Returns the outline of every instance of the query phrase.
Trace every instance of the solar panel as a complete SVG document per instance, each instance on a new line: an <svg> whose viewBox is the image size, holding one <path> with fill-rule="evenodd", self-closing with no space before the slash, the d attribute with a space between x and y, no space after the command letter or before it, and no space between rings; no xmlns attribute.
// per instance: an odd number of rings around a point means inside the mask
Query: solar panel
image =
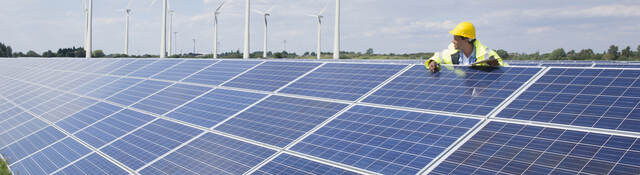
<svg viewBox="0 0 640 175"><path fill-rule="evenodd" d="M219 85L228 80L249 69L262 62L256 61L242 61L224 60L219 62L218 62L211 66L187 78L182 81L204 84L215 85Z"/></svg>
<svg viewBox="0 0 640 175"><path fill-rule="evenodd" d="M280 96L271 96L266 99L234 117L214 129L275 146L283 147L291 143L296 139L315 127L348 105L344 104L312 100L286 97Z"/></svg>
<svg viewBox="0 0 640 175"><path fill-rule="evenodd" d="M593 63L544 63L540 65L542 66L553 67L592 67Z"/></svg>
<svg viewBox="0 0 640 175"><path fill-rule="evenodd" d="M186 60L172 68L166 70L152 77L153 78L160 79L177 81L181 80L194 73L208 66L217 62L217 60Z"/></svg>
<svg viewBox="0 0 640 175"><path fill-rule="evenodd" d="M144 67L143 67L132 73L128 74L128 76L141 77L142 77L146 78L154 75L181 62L184 60L159 60L151 64Z"/></svg>
<svg viewBox="0 0 640 175"><path fill-rule="evenodd" d="M638 105L640 101L640 70L597 69L552 68L543 76L526 90L496 117L563 124L638 132L640 128L636 127L640 124L640 109Z"/></svg>
<svg viewBox="0 0 640 175"><path fill-rule="evenodd" d="M326 64L280 91L281 92L302 95L337 99L354 101L386 80L396 73L403 69L407 65L394 65L372 64L349 64L329 63Z"/></svg>
<svg viewBox="0 0 640 175"><path fill-rule="evenodd" d="M166 115L166 116L186 122L197 125L209 128L228 118L238 112L261 99L267 95L261 94L238 91L220 89L216 89L204 95Z"/></svg>
<svg viewBox="0 0 640 175"><path fill-rule="evenodd" d="M489 71L465 67L457 67L453 69L444 68L438 73L431 73L427 71L423 65L416 65L368 97L363 102L423 109L479 115L486 115L502 102L538 72L541 68L503 67L499 69Z"/></svg>
<svg viewBox="0 0 640 175"><path fill-rule="evenodd" d="M313 161L291 155L287 154L281 154L273 160L263 166L253 174L260 175L267 175L290 174L329 174L352 175L356 175L356 173L336 167L334 167Z"/></svg>
<svg viewBox="0 0 640 175"><path fill-rule="evenodd" d="M632 68L566 68L571 65L633 65L627 62L566 61L517 61L513 64L546 64L552 67L525 66L494 69L444 66L440 73L429 73L423 66L423 60L241 60L177 59L46 59L0 59L0 151L14 174L356 174L633 174L640 171L640 140L636 125L640 111L640 70Z"/></svg>
<svg viewBox="0 0 640 175"><path fill-rule="evenodd" d="M110 73L110 74L115 75L125 76L126 75L142 68L157 61L158 60L148 60L142 59L140 60L135 60L135 61L124 66L118 69L111 72Z"/></svg>
<svg viewBox="0 0 640 175"><path fill-rule="evenodd" d="M635 138L561 129L505 123L494 121L483 128L430 173L435 174L572 174L637 174L640 170L640 162L637 158L640 154L640 144Z"/></svg>
<svg viewBox="0 0 640 175"><path fill-rule="evenodd" d="M594 67L603 68L640 68L640 64L627 64L629 63L614 64L608 63L610 64L595 64Z"/></svg>
<svg viewBox="0 0 640 175"><path fill-rule="evenodd" d="M276 151L211 133L207 133L161 159L140 171L141 174L242 174L274 154Z"/></svg>
<svg viewBox="0 0 640 175"><path fill-rule="evenodd" d="M464 134L480 120L476 119L461 118L380 108L361 106L355 106L292 147L291 150L334 161L383 174L416 174Z"/></svg>
<svg viewBox="0 0 640 175"><path fill-rule="evenodd" d="M158 157L183 143L201 133L203 131L161 119L153 122L145 126L102 148L101 151L121 162L126 166L132 169L136 170Z"/></svg>
<svg viewBox="0 0 640 175"><path fill-rule="evenodd" d="M223 86L242 88L266 91L274 91L278 89L321 64L319 63L289 62L265 62L242 75L227 83L223 84Z"/></svg>
<svg viewBox="0 0 640 175"><path fill-rule="evenodd" d="M85 142L94 147L99 148L119 138L151 121L156 118L149 115L126 109L93 123L79 131L75 132L74 135Z"/></svg>
<svg viewBox="0 0 640 175"><path fill-rule="evenodd" d="M172 83L157 81L150 80L146 80L142 82L121 92L114 95L107 99L107 100L118 103L124 105L130 105L154 93L163 89Z"/></svg>
<svg viewBox="0 0 640 175"><path fill-rule="evenodd" d="M175 84L133 105L133 107L151 112L158 114L164 114L190 100L210 90L211 88L206 87L186 85L179 84Z"/></svg>
<svg viewBox="0 0 640 175"><path fill-rule="evenodd" d="M55 173L57 175L71 175L84 174L99 175L122 174L127 174L127 172L113 163L109 161L103 157L95 153L94 153L78 161Z"/></svg>
<svg viewBox="0 0 640 175"><path fill-rule="evenodd" d="M78 142L72 139L67 137L61 141L54 144L24 159L15 162L10 165L15 173L34 174L48 174L53 172L74 161L87 154L91 153L91 150L82 145Z"/></svg>

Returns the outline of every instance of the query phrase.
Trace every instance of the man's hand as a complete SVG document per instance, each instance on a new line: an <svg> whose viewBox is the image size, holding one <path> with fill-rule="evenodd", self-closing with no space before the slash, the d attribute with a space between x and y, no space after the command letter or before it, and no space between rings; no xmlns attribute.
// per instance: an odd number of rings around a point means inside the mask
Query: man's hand
<svg viewBox="0 0 640 175"><path fill-rule="evenodd" d="M431 61L429 64L429 70L432 72L437 72L438 70L438 65L436 61Z"/></svg>
<svg viewBox="0 0 640 175"><path fill-rule="evenodd" d="M486 63L491 66L493 67L497 67L500 66L500 65L497 59L492 59L486 62Z"/></svg>

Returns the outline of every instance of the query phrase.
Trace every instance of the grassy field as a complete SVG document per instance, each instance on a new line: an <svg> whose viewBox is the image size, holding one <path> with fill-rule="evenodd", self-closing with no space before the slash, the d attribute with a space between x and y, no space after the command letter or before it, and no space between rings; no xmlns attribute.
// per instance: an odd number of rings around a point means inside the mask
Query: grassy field
<svg viewBox="0 0 640 175"><path fill-rule="evenodd" d="M5 159L0 158L0 175L11 175L11 173L8 168L7 163Z"/></svg>

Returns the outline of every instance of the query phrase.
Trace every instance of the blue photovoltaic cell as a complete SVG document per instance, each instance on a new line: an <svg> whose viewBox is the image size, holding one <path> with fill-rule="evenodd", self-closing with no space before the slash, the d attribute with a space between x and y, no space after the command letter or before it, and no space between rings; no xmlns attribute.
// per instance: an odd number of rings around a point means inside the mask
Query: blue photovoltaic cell
<svg viewBox="0 0 640 175"><path fill-rule="evenodd" d="M158 60L147 60L141 59L143 60L136 60L136 61L129 64L111 72L110 74L115 75L119 75L123 76L133 72L154 62Z"/></svg>
<svg viewBox="0 0 640 175"><path fill-rule="evenodd" d="M91 106L96 103L98 102L96 101L91 99L80 97L68 102L60 104L52 110L49 111L41 115L42 118L52 122L54 123L59 121L80 111L81 111L89 106Z"/></svg>
<svg viewBox="0 0 640 175"><path fill-rule="evenodd" d="M116 81L110 83L96 90L86 95L89 96L97 98L102 99L103 99L111 96L118 92L123 90L143 80L140 79L124 78L123 78Z"/></svg>
<svg viewBox="0 0 640 175"><path fill-rule="evenodd" d="M75 136L94 147L99 148L110 142L147 123L156 118L155 117L144 114L126 109L112 115L76 133L75 132Z"/></svg>
<svg viewBox="0 0 640 175"><path fill-rule="evenodd" d="M274 154L276 151L247 143L211 133L207 133L170 154L144 169L139 172L142 174L228 174L242 174Z"/></svg>
<svg viewBox="0 0 640 175"><path fill-rule="evenodd" d="M168 68L183 61L184 60L158 60L152 64L142 68L134 72L129 74L128 76L142 77L145 78L150 77L158 73L163 71Z"/></svg>
<svg viewBox="0 0 640 175"><path fill-rule="evenodd" d="M260 63L259 61L241 61L227 60L223 60L187 78L182 81L197 83L213 85L219 85L226 81L251 68Z"/></svg>
<svg viewBox="0 0 640 175"><path fill-rule="evenodd" d="M79 130L92 124L122 109L122 108L109 104L102 102L100 102L84 110L79 112L56 123L60 127L70 133L74 133Z"/></svg>
<svg viewBox="0 0 640 175"><path fill-rule="evenodd" d="M36 118L31 115L27 113L21 113L16 115L15 119L20 121L12 122L13 120L7 121L7 124L13 124L15 125L4 127L0 133L0 148L4 147L11 143L19 140L24 137L41 129L47 127L47 124L41 120ZM5 126L4 122L2 126Z"/></svg>
<svg viewBox="0 0 640 175"><path fill-rule="evenodd" d="M43 102L36 106L29 108L30 111L38 115L41 115L57 107L62 104L69 102L77 98L78 98L78 96L66 93L62 93L53 98L52 98L48 101Z"/></svg>
<svg viewBox="0 0 640 175"><path fill-rule="evenodd" d="M94 80L76 88L72 90L71 91L71 92L83 95L85 95L94 90L98 89L103 86L119 79L120 78L107 76L101 76L103 77L98 77L98 78Z"/></svg>
<svg viewBox="0 0 640 175"><path fill-rule="evenodd" d="M438 115L362 106L355 106L301 141L290 149L291 150L364 169L383 174L416 174L476 124L480 120L474 119Z"/></svg>
<svg viewBox="0 0 640 175"><path fill-rule="evenodd" d="M178 81L183 79L192 74L208 66L217 62L217 60L185 60L185 61L181 63L154 76L151 78L160 79Z"/></svg>
<svg viewBox="0 0 640 175"><path fill-rule="evenodd" d="M138 101L164 88L172 84L170 83L150 80L146 80L142 82L119 93L114 95L106 100L112 101L126 106L133 104Z"/></svg>
<svg viewBox="0 0 640 175"><path fill-rule="evenodd" d="M595 67L606 68L640 68L640 64L595 64L594 68Z"/></svg>
<svg viewBox="0 0 640 175"><path fill-rule="evenodd" d="M81 75L83 76L79 78L72 81L61 84L59 87L56 88L66 90L68 91L81 86L96 79L99 76L93 75Z"/></svg>
<svg viewBox="0 0 640 175"><path fill-rule="evenodd" d="M637 174L640 170L640 143L637 138L626 137L567 130L498 122L493 121L483 128L430 173L435 174L541 174Z"/></svg>
<svg viewBox="0 0 640 175"><path fill-rule="evenodd" d="M238 91L220 89L216 89L204 95L166 115L168 117L205 127L210 128L259 100L266 96L265 94L261 94Z"/></svg>
<svg viewBox="0 0 640 175"><path fill-rule="evenodd" d="M289 62L266 62L251 70L229 82L225 83L224 86L243 88L250 89L268 91L274 91L278 89L321 64L319 63Z"/></svg>
<svg viewBox="0 0 640 175"><path fill-rule="evenodd" d="M277 157L261 167L261 168L252 174L259 175L269 175L292 174L309 175L320 174L343 175L358 175L356 173L339 168L323 164L317 162L294 156L287 154L282 154Z"/></svg>
<svg viewBox="0 0 640 175"><path fill-rule="evenodd" d="M124 137L101 149L101 151L107 154L132 169L136 170L160 156L168 152L174 148L189 140L204 131L161 119L159 119Z"/></svg>
<svg viewBox="0 0 640 175"><path fill-rule="evenodd" d="M48 147L18 162L12 163L10 167L13 172L20 174L48 174L53 172L61 168L87 154L92 151L82 145L78 142L72 139L67 137L67 138Z"/></svg>
<svg viewBox="0 0 640 175"><path fill-rule="evenodd" d="M346 104L335 103L312 100L294 98L279 96L270 96L270 97L232 118L221 125L215 128L217 130L276 146L283 147L289 144L293 141L329 118L347 106Z"/></svg>
<svg viewBox="0 0 640 175"><path fill-rule="evenodd" d="M540 65L542 66L553 67L590 67L594 64L590 63L544 63Z"/></svg>
<svg viewBox="0 0 640 175"><path fill-rule="evenodd" d="M422 65L416 65L374 93L364 100L364 102L416 108L460 113L482 115L486 115L519 88L541 69L539 68L503 67L498 69L490 70L482 70L469 67L451 67L444 66L440 72L436 73L431 73Z"/></svg>
<svg viewBox="0 0 640 175"><path fill-rule="evenodd" d="M124 59L122 60L118 60L117 62L110 64L105 67L102 68L98 70L93 72L93 73L102 74L106 74L113 71L130 63L136 60L130 59Z"/></svg>
<svg viewBox="0 0 640 175"><path fill-rule="evenodd" d="M10 160L19 160L63 138L66 137L63 133L50 126L33 134L23 138L1 149L0 148L0 153L5 159Z"/></svg>
<svg viewBox="0 0 640 175"><path fill-rule="evenodd" d="M505 108L497 117L536 121L590 127L640 132L640 88L640 70L600 69L552 68L543 76Z"/></svg>
<svg viewBox="0 0 640 175"><path fill-rule="evenodd" d="M310 96L346 100L354 101L380 84L396 73L403 69L407 65L394 65L372 64L350 64L328 63L283 89L279 92Z"/></svg>
<svg viewBox="0 0 640 175"><path fill-rule="evenodd" d="M202 94L210 90L212 88L196 86L179 84L175 84L147 98L140 102L136 103L133 107L151 112L162 115L171 110Z"/></svg>
<svg viewBox="0 0 640 175"><path fill-rule="evenodd" d="M95 175L108 175L125 174L129 174L129 173L103 157L95 153L94 153L72 164L56 173L56 175L76 175L80 174Z"/></svg>

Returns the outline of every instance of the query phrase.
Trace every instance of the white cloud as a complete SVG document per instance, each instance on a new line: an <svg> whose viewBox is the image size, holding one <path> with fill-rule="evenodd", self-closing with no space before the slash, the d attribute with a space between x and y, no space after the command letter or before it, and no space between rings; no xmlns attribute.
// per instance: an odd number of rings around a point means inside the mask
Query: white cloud
<svg viewBox="0 0 640 175"><path fill-rule="evenodd" d="M625 5L617 4L615 5L604 5L592 7L573 7L563 8L543 9L539 9L525 10L522 14L526 16L533 17L539 17L543 18L550 17L564 17L575 18L598 17L640 17L640 6L634 5Z"/></svg>
<svg viewBox="0 0 640 175"><path fill-rule="evenodd" d="M527 29L527 34L536 34L541 33L548 32L553 30L554 29L550 27L546 27L546 26L544 27L536 27Z"/></svg>

